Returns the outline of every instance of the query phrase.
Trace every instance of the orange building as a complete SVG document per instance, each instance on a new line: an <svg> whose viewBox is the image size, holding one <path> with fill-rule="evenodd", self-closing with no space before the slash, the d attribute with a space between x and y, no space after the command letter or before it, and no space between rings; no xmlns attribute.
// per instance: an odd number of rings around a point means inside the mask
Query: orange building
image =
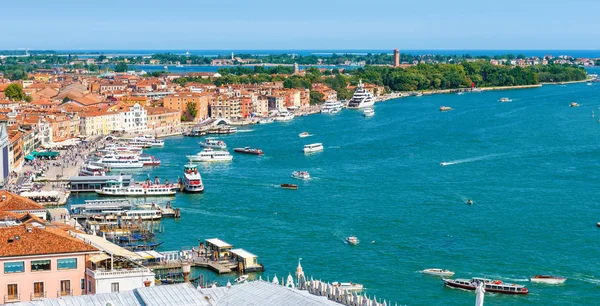
<svg viewBox="0 0 600 306"><path fill-rule="evenodd" d="M179 111L181 116L185 116L194 121L198 121L203 119L208 118L208 110L211 98L211 94L207 93L182 92L174 94L168 96L163 99L163 107L170 109ZM195 103L197 112L195 118L189 118L187 107L188 103Z"/></svg>

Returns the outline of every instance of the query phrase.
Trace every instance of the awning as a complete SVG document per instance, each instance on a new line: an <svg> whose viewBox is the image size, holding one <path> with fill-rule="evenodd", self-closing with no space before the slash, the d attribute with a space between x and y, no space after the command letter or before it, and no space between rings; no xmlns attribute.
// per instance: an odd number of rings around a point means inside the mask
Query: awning
<svg viewBox="0 0 600 306"><path fill-rule="evenodd" d="M217 238L213 238L211 239L207 239L206 242L215 246L219 248L230 248L233 246Z"/></svg>
<svg viewBox="0 0 600 306"><path fill-rule="evenodd" d="M89 258L89 260L95 264L99 262L110 258L110 256L104 253L102 253L100 254L94 255Z"/></svg>
<svg viewBox="0 0 600 306"><path fill-rule="evenodd" d="M133 260L140 260L145 259L137 254L121 247L101 237L92 235L82 234L78 233L77 237L94 246L109 254L116 256L124 257Z"/></svg>
<svg viewBox="0 0 600 306"><path fill-rule="evenodd" d="M26 158L24 159L30 161L36 158L32 155L27 155L23 158Z"/></svg>
<svg viewBox="0 0 600 306"><path fill-rule="evenodd" d="M137 251L139 252L134 252L138 255L146 259L154 259L154 256L144 251Z"/></svg>
<svg viewBox="0 0 600 306"><path fill-rule="evenodd" d="M250 258L257 258L257 256L243 249L234 249L230 251L232 252L231 253L236 255L245 259Z"/></svg>

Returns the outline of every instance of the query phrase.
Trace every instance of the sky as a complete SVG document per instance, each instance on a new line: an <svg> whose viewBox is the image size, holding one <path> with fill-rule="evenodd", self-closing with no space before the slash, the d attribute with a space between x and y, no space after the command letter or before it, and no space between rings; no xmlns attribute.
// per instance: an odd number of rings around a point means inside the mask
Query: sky
<svg viewBox="0 0 600 306"><path fill-rule="evenodd" d="M361 0L303 0L299 1L235 0L208 1L202 0L154 1L128 0L79 1L69 0L29 0L25 1L4 1L0 7L0 23L4 29L0 39L0 50L14 50L22 48L37 50L220 50L228 49L247 50L367 50L396 48L418 50L445 49L534 50L600 50L600 41L596 37L600 24L600 0L544 0L504 0L500 1L478 0Z"/></svg>

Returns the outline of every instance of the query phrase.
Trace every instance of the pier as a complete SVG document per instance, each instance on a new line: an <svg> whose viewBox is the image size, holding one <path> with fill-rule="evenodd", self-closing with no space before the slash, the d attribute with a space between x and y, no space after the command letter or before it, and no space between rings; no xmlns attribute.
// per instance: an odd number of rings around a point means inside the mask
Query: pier
<svg viewBox="0 0 600 306"><path fill-rule="evenodd" d="M70 177L70 188L71 192L93 192L104 187L108 186L108 181L116 181L122 178L123 186L129 186L133 180L131 175L124 175L122 176L74 176Z"/></svg>

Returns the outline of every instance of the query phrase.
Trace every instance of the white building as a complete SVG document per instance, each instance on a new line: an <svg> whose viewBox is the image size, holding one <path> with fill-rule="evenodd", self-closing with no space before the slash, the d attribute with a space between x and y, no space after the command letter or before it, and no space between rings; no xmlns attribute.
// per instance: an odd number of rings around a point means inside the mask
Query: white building
<svg viewBox="0 0 600 306"><path fill-rule="evenodd" d="M133 132L145 130L148 128L148 120L147 111L137 103L127 111L121 112L121 126L124 131L129 132Z"/></svg>

